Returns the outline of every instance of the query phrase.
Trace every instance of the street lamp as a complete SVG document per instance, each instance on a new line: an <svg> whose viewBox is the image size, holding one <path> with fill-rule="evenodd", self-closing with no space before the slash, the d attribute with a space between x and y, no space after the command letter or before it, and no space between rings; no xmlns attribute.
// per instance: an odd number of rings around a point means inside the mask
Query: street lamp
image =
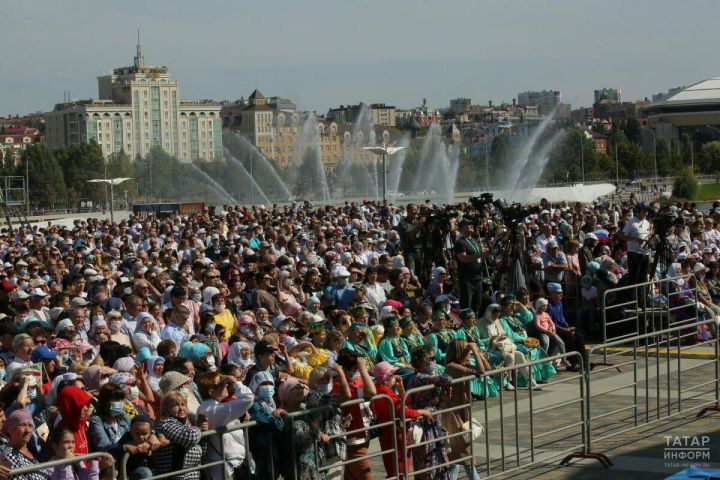
<svg viewBox="0 0 720 480"><path fill-rule="evenodd" d="M657 164L657 150L656 152L657 142L656 135L653 129L647 127L643 127L642 130L646 130L652 133L653 137L653 144L654 160L655 178L656 183L658 179Z"/></svg>
<svg viewBox="0 0 720 480"><path fill-rule="evenodd" d="M375 147L364 147L363 149L382 156L382 186L383 184L382 197L383 201L386 201L387 188L386 181L387 176L386 163L387 156L392 155L408 147L385 147L387 146L379 147Z"/></svg>
<svg viewBox="0 0 720 480"><path fill-rule="evenodd" d="M87 183L105 183L110 185L110 215L111 223L114 222L114 186L131 179L132 178L114 178L110 179L95 179L87 180Z"/></svg>

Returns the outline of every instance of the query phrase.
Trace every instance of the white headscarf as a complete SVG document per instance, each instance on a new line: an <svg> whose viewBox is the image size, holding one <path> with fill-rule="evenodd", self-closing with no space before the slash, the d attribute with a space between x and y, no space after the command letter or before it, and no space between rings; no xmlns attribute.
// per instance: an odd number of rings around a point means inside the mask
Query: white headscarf
<svg viewBox="0 0 720 480"><path fill-rule="evenodd" d="M252 351L251 345L247 342L242 341L233 343L229 348L227 356L227 360L228 362L241 367L246 367L256 364L252 357L252 352L248 359L243 359L241 355L241 350L244 348L248 348Z"/></svg>

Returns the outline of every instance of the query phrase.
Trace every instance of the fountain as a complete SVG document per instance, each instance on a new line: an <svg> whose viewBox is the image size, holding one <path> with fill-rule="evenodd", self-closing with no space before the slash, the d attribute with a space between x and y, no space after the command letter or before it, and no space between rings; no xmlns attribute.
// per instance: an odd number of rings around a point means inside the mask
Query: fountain
<svg viewBox="0 0 720 480"><path fill-rule="evenodd" d="M295 185L302 190L309 191L317 191L315 187L320 186L320 196L319 200L326 204L330 202L330 194L324 167L322 161L320 137L317 121L314 113L309 113L301 125L301 133L294 167L290 170L295 170L300 174L306 174L303 176L297 174ZM310 156L310 171L304 171L306 156ZM317 178L319 185L314 182ZM309 179L310 185L305 184Z"/></svg>
<svg viewBox="0 0 720 480"><path fill-rule="evenodd" d="M226 146L225 149L225 158L236 167L241 174L247 178L249 183L250 203L255 204L256 194L258 199L264 203L271 203L266 195L255 180L250 174L242 163L236 158L232 154Z"/></svg>
<svg viewBox="0 0 720 480"><path fill-rule="evenodd" d="M221 198L223 202L226 202L231 205L236 205L240 203L235 199L219 184L206 173L196 165L193 163L189 163L190 167L204 179L208 182L207 185Z"/></svg>
<svg viewBox="0 0 720 480"><path fill-rule="evenodd" d="M459 145L445 145L442 139L442 130L440 124L434 123L429 127L421 147L419 168L412 187L413 193L438 198L445 202L451 203L454 199L455 185L459 163L459 156L460 152Z"/></svg>
<svg viewBox="0 0 720 480"><path fill-rule="evenodd" d="M258 185L262 185L261 189L268 197L272 195L274 201L287 202L292 195L289 189L282 180L273 166L270 162L249 140L239 133L229 130L225 130L223 136L227 143L227 147L235 159L246 159L244 165L249 163L250 168L246 167Z"/></svg>
<svg viewBox="0 0 720 480"><path fill-rule="evenodd" d="M378 198L379 194L379 185L377 165L377 159L373 157L371 162L366 162L367 155L362 149L368 139L367 145L374 146L374 125L372 121L372 113L368 105L363 103L351 128L351 143L345 146L343 158L336 167L335 173L338 180L343 181L347 175L355 175L348 183L353 192L367 197Z"/></svg>
<svg viewBox="0 0 720 480"><path fill-rule="evenodd" d="M523 146L519 153L510 163L508 167L508 174L506 179L502 186L502 190L514 190L518 185L523 177L527 175L529 169L535 171L536 167L530 167L533 151L537 142L548 127L553 119L556 110L553 110L550 114L545 117L533 131ZM542 174L542 169L539 173Z"/></svg>
<svg viewBox="0 0 720 480"><path fill-rule="evenodd" d="M409 147L410 141L409 134L405 134L398 143L397 147L401 147L404 149L399 151L391 157L386 160L389 165L388 170L388 197L394 202L398 196L398 190L403 170L403 166L407 153L407 147Z"/></svg>

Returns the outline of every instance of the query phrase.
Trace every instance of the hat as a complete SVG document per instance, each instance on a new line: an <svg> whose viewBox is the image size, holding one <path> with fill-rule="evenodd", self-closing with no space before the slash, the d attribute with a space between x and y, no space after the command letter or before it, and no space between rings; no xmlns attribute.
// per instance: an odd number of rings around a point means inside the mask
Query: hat
<svg viewBox="0 0 720 480"><path fill-rule="evenodd" d="M385 361L383 361L376 364L373 369L373 375L377 383L382 383L397 372L398 368Z"/></svg>
<svg viewBox="0 0 720 480"><path fill-rule="evenodd" d="M278 398L281 404L286 402L289 396L290 392L294 389L299 386L304 388L304 386L297 378L293 377L288 377L280 386L278 392Z"/></svg>
<svg viewBox="0 0 720 480"><path fill-rule="evenodd" d="M24 424L34 426L32 417L25 409L19 409L12 412L7 418L3 427L3 432L9 437L11 431L15 429L18 426Z"/></svg>
<svg viewBox="0 0 720 480"><path fill-rule="evenodd" d="M392 308L394 310L398 310L402 309L403 305L402 303L396 300L389 299L384 302L384 306L388 306Z"/></svg>
<svg viewBox="0 0 720 480"><path fill-rule="evenodd" d="M152 356L152 354L149 348L147 347L143 347L138 350L138 351L135 357L135 363L139 364L143 362Z"/></svg>
<svg viewBox="0 0 720 480"><path fill-rule="evenodd" d="M39 319L31 316L26 318L26 320L20 325L19 329L24 332L32 325L38 325L44 329L50 329L49 323L47 321Z"/></svg>
<svg viewBox="0 0 720 480"><path fill-rule="evenodd" d="M277 328L280 324L282 322L287 318L284 314L280 313L275 317L273 318L272 322L274 327Z"/></svg>
<svg viewBox="0 0 720 480"><path fill-rule="evenodd" d="M502 306L507 306L513 303L516 299L514 295L510 294L506 295L501 299L500 304Z"/></svg>
<svg viewBox="0 0 720 480"><path fill-rule="evenodd" d="M255 356L269 354L274 352L278 349L269 342L265 340L261 340L255 344L254 348L254 352Z"/></svg>
<svg viewBox="0 0 720 480"><path fill-rule="evenodd" d="M589 273L593 274L598 270L600 269L600 265L598 262L594 261L587 263L587 269Z"/></svg>
<svg viewBox="0 0 720 480"><path fill-rule="evenodd" d="M583 275L580 282L582 286L590 286L592 283L592 277L589 275Z"/></svg>
<svg viewBox="0 0 720 480"><path fill-rule="evenodd" d="M470 316L474 314L474 311L470 308L467 308L460 310L458 314L461 319L464 320L468 319Z"/></svg>
<svg viewBox="0 0 720 480"><path fill-rule="evenodd" d="M55 333L57 334L61 332L63 330L67 328L74 328L74 324L71 320L66 318L58 322L55 327Z"/></svg>
<svg viewBox="0 0 720 480"><path fill-rule="evenodd" d="M348 333L351 333L357 330L364 330L367 326L366 324L359 322L353 322L348 329Z"/></svg>
<svg viewBox="0 0 720 480"><path fill-rule="evenodd" d="M71 302L72 306L75 307L80 307L87 306L90 302L81 297L74 297Z"/></svg>
<svg viewBox="0 0 720 480"><path fill-rule="evenodd" d="M597 235L591 232L592 233L587 233L585 236L585 240L593 240L597 241L598 239Z"/></svg>
<svg viewBox="0 0 720 480"><path fill-rule="evenodd" d="M179 388L186 383L190 382L191 378L178 372L174 371L170 371L163 374L159 382L159 386L162 394L165 395L170 392Z"/></svg>
<svg viewBox="0 0 720 480"><path fill-rule="evenodd" d="M46 292L39 288L34 288L31 292L30 296L35 297L45 297L49 295Z"/></svg>
<svg viewBox="0 0 720 480"><path fill-rule="evenodd" d="M551 293L562 293L562 288L561 284L557 283L548 283L547 288L548 292Z"/></svg>
<svg viewBox="0 0 720 480"><path fill-rule="evenodd" d="M13 300L15 301L28 299L29 295L24 291L20 289L17 289L13 295Z"/></svg>
<svg viewBox="0 0 720 480"><path fill-rule="evenodd" d="M114 364L112 368L120 372L128 372L132 369L135 364L135 362L132 357L125 356L127 357L122 357L117 359Z"/></svg>
<svg viewBox="0 0 720 480"><path fill-rule="evenodd" d="M360 316L368 312L366 310L362 305L357 305L349 309L349 312L351 316L355 317Z"/></svg>
<svg viewBox="0 0 720 480"><path fill-rule="evenodd" d="M468 218L462 218L459 223L459 226L462 227L468 225L472 225L474 224L472 220Z"/></svg>
<svg viewBox="0 0 720 480"><path fill-rule="evenodd" d="M274 384L274 379L272 375L269 371L263 370L255 373L252 377L248 385L248 386L253 393L255 393L258 387L263 384L268 382Z"/></svg>
<svg viewBox="0 0 720 480"><path fill-rule="evenodd" d="M706 272L710 271L709 270L703 263L699 262L696 262L693 268L693 273Z"/></svg>
<svg viewBox="0 0 720 480"><path fill-rule="evenodd" d="M537 310L542 307L548 305L548 300L544 298L538 298L535 302L535 309Z"/></svg>
<svg viewBox="0 0 720 480"><path fill-rule="evenodd" d="M399 322L396 316L390 315L391 316L387 316L382 319L382 323L384 328L387 329L393 326L399 326Z"/></svg>
<svg viewBox="0 0 720 480"><path fill-rule="evenodd" d="M113 374L109 378L109 383L121 386L127 386L125 385L131 386L136 384L136 379L132 375L127 372L118 372Z"/></svg>
<svg viewBox="0 0 720 480"><path fill-rule="evenodd" d="M57 358L58 353L52 350L48 346L42 345L33 350L31 354L31 358L32 362L37 362L41 360L52 360Z"/></svg>
<svg viewBox="0 0 720 480"><path fill-rule="evenodd" d="M239 317L238 318L238 322L237 320L238 325L250 325L255 323L255 321L252 316L246 314Z"/></svg>
<svg viewBox="0 0 720 480"><path fill-rule="evenodd" d="M50 348L56 350L73 348L73 343L65 339L57 337L51 340L50 340L49 344Z"/></svg>
<svg viewBox="0 0 720 480"><path fill-rule="evenodd" d="M546 249L557 248L559 248L558 244L555 240L551 240L547 242Z"/></svg>

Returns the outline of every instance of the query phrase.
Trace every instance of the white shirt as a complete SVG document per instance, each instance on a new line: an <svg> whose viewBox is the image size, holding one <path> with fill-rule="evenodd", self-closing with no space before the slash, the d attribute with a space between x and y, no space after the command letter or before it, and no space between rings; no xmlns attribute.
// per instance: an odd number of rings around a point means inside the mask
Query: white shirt
<svg viewBox="0 0 720 480"><path fill-rule="evenodd" d="M639 238L643 240L647 240L650 233L650 223L647 219L643 220L637 217L632 217L625 225L623 229L624 234L634 238ZM639 253L637 254L648 255L649 252L646 246L634 240L630 240L627 242L628 252Z"/></svg>

